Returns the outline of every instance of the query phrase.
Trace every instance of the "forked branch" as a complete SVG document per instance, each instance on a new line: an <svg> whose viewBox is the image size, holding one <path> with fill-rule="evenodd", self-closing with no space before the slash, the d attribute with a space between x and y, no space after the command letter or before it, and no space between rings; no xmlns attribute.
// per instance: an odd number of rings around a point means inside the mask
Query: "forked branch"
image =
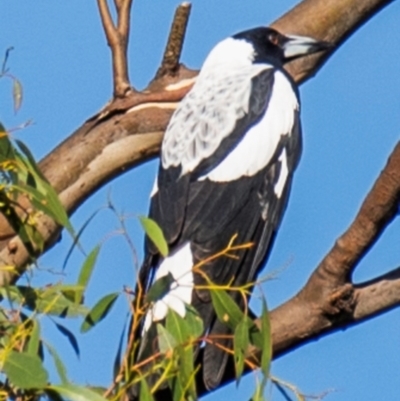
<svg viewBox="0 0 400 401"><path fill-rule="evenodd" d="M128 70L127 47L128 46L130 25L130 13L132 4L132 0L115 0L115 4L117 13L117 25L114 24L108 4L107 0L97 0L98 6L103 27L112 55L113 81L114 93L114 98L123 98L134 89L130 85Z"/></svg>

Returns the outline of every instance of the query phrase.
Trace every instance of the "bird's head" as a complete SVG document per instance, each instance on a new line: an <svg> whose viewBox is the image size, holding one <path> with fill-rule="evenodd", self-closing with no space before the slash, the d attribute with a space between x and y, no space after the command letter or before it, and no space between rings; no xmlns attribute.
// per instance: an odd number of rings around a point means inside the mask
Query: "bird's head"
<svg viewBox="0 0 400 401"><path fill-rule="evenodd" d="M206 64L211 65L233 63L242 65L256 63L271 63L277 65L282 65L291 60L324 50L333 46L330 43L313 39L309 37L294 35L283 35L274 29L267 27L260 27L238 33L231 37L222 41L216 45L207 58Z"/></svg>
<svg viewBox="0 0 400 401"><path fill-rule="evenodd" d="M272 59L278 60L283 64L294 59L333 47L329 42L319 41L309 37L294 35L283 35L274 29L266 27L261 27L239 33L233 36L233 39L247 41L254 50L254 58L253 62L258 62L268 61Z"/></svg>

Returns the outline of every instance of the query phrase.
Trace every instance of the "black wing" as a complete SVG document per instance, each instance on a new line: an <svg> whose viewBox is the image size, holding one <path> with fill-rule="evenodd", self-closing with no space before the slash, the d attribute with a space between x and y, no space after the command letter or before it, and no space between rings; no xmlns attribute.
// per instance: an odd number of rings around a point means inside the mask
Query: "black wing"
<svg viewBox="0 0 400 401"><path fill-rule="evenodd" d="M269 162L255 174L224 182L216 182L204 177L221 163L241 142L249 129L259 123L265 116L271 98L276 70L268 67L252 78L252 86L248 102L248 112L236 120L235 126L230 135L223 138L214 152L209 157L203 158L191 172L183 172L180 165L165 168L160 164L158 179L158 189L151 199L150 216L160 225L169 244L171 253L186 243L190 243L194 264L207 258L226 248L233 236L237 235L236 244L255 243L252 248L238 253L238 259L220 258L204 266L203 271L214 283L225 284L233 280L235 286L253 281L259 269L266 260L286 205L292 175L300 153L300 128L298 114L294 109L293 127L290 132L283 132ZM218 385L225 368L228 354L215 347L207 346L201 353L204 381L208 389ZM192 304L199 312L210 335L227 334L227 327L217 320L207 291L199 291L195 289L192 296ZM148 288L160 259L156 248L147 240L146 245L146 261L140 275L144 288ZM286 174L282 192L277 195L275 190L282 173ZM202 276L197 273L194 277L195 285L204 284ZM285 152L285 167L280 157Z"/></svg>

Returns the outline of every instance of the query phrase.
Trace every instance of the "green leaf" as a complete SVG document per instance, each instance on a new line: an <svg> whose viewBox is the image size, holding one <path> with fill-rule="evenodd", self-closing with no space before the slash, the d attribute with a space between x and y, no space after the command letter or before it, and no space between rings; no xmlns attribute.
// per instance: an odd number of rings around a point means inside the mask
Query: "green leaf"
<svg viewBox="0 0 400 401"><path fill-rule="evenodd" d="M90 311L85 318L82 324L80 330L82 334L88 331L107 316L113 305L120 293L113 293L107 295L100 299Z"/></svg>
<svg viewBox="0 0 400 401"><path fill-rule="evenodd" d="M120 336L119 343L116 355L114 361L113 367L114 379L119 374L121 365L121 357L124 344L127 322L128 322L129 314L127 314Z"/></svg>
<svg viewBox="0 0 400 401"><path fill-rule="evenodd" d="M70 384L64 384L62 385L53 385L48 387L48 389L57 393L66 400L73 401L107 401L107 399L100 395L96 392L88 388Z"/></svg>
<svg viewBox="0 0 400 401"><path fill-rule="evenodd" d="M78 342L76 338L72 332L62 325L54 321L54 323L57 328L60 332L62 334L67 338L72 347L75 352L76 355L79 359L80 353L79 346Z"/></svg>
<svg viewBox="0 0 400 401"><path fill-rule="evenodd" d="M17 387L23 389L42 389L47 385L48 377L48 373L44 368L40 359L37 355L31 355L27 353L20 353L15 351L11 351L6 354L6 358L3 365L3 371L11 382Z"/></svg>
<svg viewBox="0 0 400 401"><path fill-rule="evenodd" d="M270 365L272 357L272 346L271 329L270 322L269 313L267 305L265 298L262 298L262 305L261 326L261 332L263 345L261 349L262 353L261 358L261 369L263 374L265 378L268 378L270 369Z"/></svg>
<svg viewBox="0 0 400 401"><path fill-rule="evenodd" d="M151 240L160 252L162 256L166 257L168 255L169 251L167 242L161 229L157 223L153 220L144 216L139 216L139 220L146 234Z"/></svg>
<svg viewBox="0 0 400 401"><path fill-rule="evenodd" d="M15 114L20 108L22 103L23 93L22 85L18 79L14 78L13 81L13 94L14 110Z"/></svg>
<svg viewBox="0 0 400 401"><path fill-rule="evenodd" d="M46 206L45 210L40 209L54 219L68 230L73 238L75 236L74 231L67 214L55 190L42 174L35 160L28 147L20 140L16 140L17 145L26 157L25 161L28 165L28 170L34 177L35 181L40 193L45 199L38 199L43 208Z"/></svg>
<svg viewBox="0 0 400 401"><path fill-rule="evenodd" d="M244 318L236 327L234 334L234 358L235 364L236 380L238 386L243 372L246 352L249 345L249 333L248 320Z"/></svg>
<svg viewBox="0 0 400 401"><path fill-rule="evenodd" d="M32 329L31 331L27 349L27 353L31 355L38 355L40 343L40 324L38 320L34 319L32 321Z"/></svg>
<svg viewBox="0 0 400 401"><path fill-rule="evenodd" d="M66 367L65 366L58 354L55 348L50 345L51 344L46 344L46 346L48 350L54 361L55 366L58 374L62 383L65 384L69 383Z"/></svg>
<svg viewBox="0 0 400 401"><path fill-rule="evenodd" d="M187 324L190 328L191 336L196 339L202 335L203 335L204 331L204 326L203 321L196 309L194 308L190 305L186 305L186 311L185 320Z"/></svg>
<svg viewBox="0 0 400 401"><path fill-rule="evenodd" d="M192 335L191 330L184 318L183 318L177 313L173 310L169 308L166 318L166 329L176 340L178 344L182 344L188 341Z"/></svg>
<svg viewBox="0 0 400 401"><path fill-rule="evenodd" d="M15 154L14 148L10 140L6 130L4 126L0 123L0 163L4 163L6 161L14 161L16 157Z"/></svg>
<svg viewBox="0 0 400 401"><path fill-rule="evenodd" d="M159 348L162 353L166 353L169 351L171 351L176 347L177 343L176 339L173 336L170 332L168 332L164 326L160 324L157 324L158 342Z"/></svg>
<svg viewBox="0 0 400 401"><path fill-rule="evenodd" d="M84 306L75 304L65 297L61 290L72 286L55 285L41 289L36 289L26 286L16 286L0 287L0 294L4 297L8 298L12 302L16 302L30 310L40 313L45 313L49 315L54 315L60 317L69 317L84 316L88 314L88 309Z"/></svg>
<svg viewBox="0 0 400 401"><path fill-rule="evenodd" d="M189 346L191 341L193 346L198 338L199 325L196 323L193 328L188 319L189 313L193 315L192 311L186 313L184 318L173 310L169 309L166 318L166 331L174 338L177 343L174 347L174 352L177 353L179 361L177 362L178 372L174 381L173 387L174 389L173 399L175 400L186 399L185 394L188 393L193 399L197 399L194 378L194 348Z"/></svg>
<svg viewBox="0 0 400 401"><path fill-rule="evenodd" d="M252 397L250 400L251 401L265 401L264 392L264 387L258 381L256 384L256 388Z"/></svg>
<svg viewBox="0 0 400 401"><path fill-rule="evenodd" d="M72 317L83 316L88 313L88 308L82 305L78 305L71 301L63 294L62 290L67 290L65 286L52 286L44 289L39 292L39 296L35 306L36 311L50 315L61 317Z"/></svg>
<svg viewBox="0 0 400 401"><path fill-rule="evenodd" d="M152 284L147 293L145 298L146 302L155 302L163 298L170 290L171 286L175 281L175 280L171 272L168 272L168 274L159 278Z"/></svg>
<svg viewBox="0 0 400 401"><path fill-rule="evenodd" d="M85 260L82 266L78 279L77 284L83 286L83 291L80 293L76 293L75 303L81 303L83 300L83 294L88 284L90 279L93 272L94 267L98 257L100 249L100 247L98 244L90 253Z"/></svg>
<svg viewBox="0 0 400 401"><path fill-rule="evenodd" d="M146 380L144 379L143 378L140 382L140 398L139 396L140 401L154 401L154 399L152 395L149 387Z"/></svg>
<svg viewBox="0 0 400 401"><path fill-rule="evenodd" d="M228 295L226 291L221 290L217 289L210 289L211 296L213 305L219 320L224 323L234 331L239 323L246 317L234 300Z"/></svg>
<svg viewBox="0 0 400 401"><path fill-rule="evenodd" d="M99 211L103 209L98 209L87 219L74 237L73 242L70 248L67 253L67 254L63 263L62 270L64 271L71 255L76 245L81 250L84 255L85 253L82 247L79 243L79 240L87 227L94 218L99 212Z"/></svg>

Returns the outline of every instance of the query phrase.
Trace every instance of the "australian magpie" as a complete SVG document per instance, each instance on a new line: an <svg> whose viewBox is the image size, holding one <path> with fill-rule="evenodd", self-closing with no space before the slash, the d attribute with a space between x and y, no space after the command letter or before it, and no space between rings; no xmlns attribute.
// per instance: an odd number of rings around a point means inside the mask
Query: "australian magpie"
<svg viewBox="0 0 400 401"><path fill-rule="evenodd" d="M154 322L163 322L169 308L185 317L186 304L193 305L203 320L205 331L209 336L220 337L229 333L229 329L217 319L208 291L204 289L204 273L213 283L238 286L254 281L267 259L286 206L294 171L298 163L301 151L300 101L297 86L282 66L288 61L325 49L327 44L307 37L283 35L271 28L260 27L239 33L220 42L212 50L206 59L193 87L178 106L171 119L164 136L159 169L152 193L149 216L160 226L169 245L170 253L164 259L150 240L146 241L144 262L138 277L142 288L146 289L162 277L168 276L173 278L167 293L150 307L141 327L141 342L138 358L143 359L156 352ZM219 384L229 355L218 347L208 344L202 352L203 378L206 388L214 388ZM202 275L192 271L193 266L225 249L235 235L235 244L253 243L251 248L236 253L238 258L220 257L202 265ZM219 340L223 345L228 346L227 340Z"/></svg>

